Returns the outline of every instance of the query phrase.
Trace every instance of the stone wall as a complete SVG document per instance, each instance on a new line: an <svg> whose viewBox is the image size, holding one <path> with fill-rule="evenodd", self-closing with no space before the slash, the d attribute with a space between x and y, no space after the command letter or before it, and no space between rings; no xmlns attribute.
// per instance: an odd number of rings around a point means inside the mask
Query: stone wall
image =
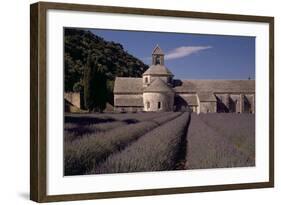
<svg viewBox="0 0 281 205"><path fill-rule="evenodd" d="M200 102L200 112L203 113L212 113L217 112L216 109L216 102Z"/></svg>
<svg viewBox="0 0 281 205"><path fill-rule="evenodd" d="M246 94L244 97L244 112L251 113L255 113L255 95L253 94Z"/></svg>
<svg viewBox="0 0 281 205"><path fill-rule="evenodd" d="M118 106L141 106L143 105L142 102L143 95L141 94L115 94L114 97L114 105ZM120 105L118 103L118 101L122 100L124 104Z"/></svg>
<svg viewBox="0 0 281 205"><path fill-rule="evenodd" d="M229 112L240 113L241 113L242 109L241 96L240 94L230 94L229 105Z"/></svg>
<svg viewBox="0 0 281 205"><path fill-rule="evenodd" d="M174 106L176 111L188 111L190 110L194 112L197 112L198 103L197 99L197 95L193 93L184 93L180 94L176 94L175 99L175 104Z"/></svg>
<svg viewBox="0 0 281 205"><path fill-rule="evenodd" d="M143 111L143 107L138 107L122 106L115 106L114 109L115 112L121 112L119 113L126 112L134 112L132 113L137 112L141 112Z"/></svg>
<svg viewBox="0 0 281 205"><path fill-rule="evenodd" d="M198 106L189 106L189 109L191 112L198 113Z"/></svg>
<svg viewBox="0 0 281 205"><path fill-rule="evenodd" d="M174 103L174 94L172 93L144 93L143 95L144 111L173 111Z"/></svg>
<svg viewBox="0 0 281 205"><path fill-rule="evenodd" d="M64 93L64 99L65 99L70 103L76 107L80 109L81 107L80 93L76 92L66 92L68 93Z"/></svg>
<svg viewBox="0 0 281 205"><path fill-rule="evenodd" d="M230 94L227 93L223 94L215 94L217 101L217 112L226 112L245 113L254 113L255 111L255 94L248 94L242 93Z"/></svg>
<svg viewBox="0 0 281 205"><path fill-rule="evenodd" d="M123 104L118 104L113 108L117 112L129 112L152 111L190 111L198 113L202 112L203 113L224 112L247 113L255 113L255 94L251 93L225 93L215 94L217 101L215 102L199 102L198 105L186 102L189 100L193 102L195 100L191 97L196 97L198 104L198 99L197 95L193 93L183 94L179 94L175 96L173 93L143 93L145 94L114 95L114 100L119 99L123 99ZM75 105L79 104L80 98L76 95L79 93L69 93L66 95L66 99ZM183 102L178 102L180 101L176 99L180 97ZM159 104L160 102L160 109L158 108ZM141 103L138 102L140 99ZM148 101L149 103L149 109L148 106Z"/></svg>

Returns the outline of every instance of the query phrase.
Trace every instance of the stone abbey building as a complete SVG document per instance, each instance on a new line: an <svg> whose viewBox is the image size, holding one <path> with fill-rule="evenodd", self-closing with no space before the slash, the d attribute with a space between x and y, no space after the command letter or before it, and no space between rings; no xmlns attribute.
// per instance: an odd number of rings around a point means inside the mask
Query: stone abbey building
<svg viewBox="0 0 281 205"><path fill-rule="evenodd" d="M142 78L120 77L116 77L114 88L114 110L119 112L158 111L183 111L190 110L197 113L229 112L240 113L255 113L255 80L183 80L173 79L174 76L164 63L164 54L160 47L157 45L152 53L152 65L143 73Z"/></svg>

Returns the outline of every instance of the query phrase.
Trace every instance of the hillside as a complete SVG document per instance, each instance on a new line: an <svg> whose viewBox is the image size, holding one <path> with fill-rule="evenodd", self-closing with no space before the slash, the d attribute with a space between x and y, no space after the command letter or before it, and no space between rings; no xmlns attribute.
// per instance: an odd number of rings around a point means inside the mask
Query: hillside
<svg viewBox="0 0 281 205"><path fill-rule="evenodd" d="M104 69L107 79L107 85L108 89L109 97L108 101L112 101L112 97L113 83L116 76L125 77L140 77L144 71L149 67L138 59L126 52L121 44L114 42L105 40L89 31L85 30L66 28L64 32L64 69L65 79L64 86L65 92L74 91L79 91L83 85L83 74L88 55L93 55L99 57L101 63Z"/></svg>

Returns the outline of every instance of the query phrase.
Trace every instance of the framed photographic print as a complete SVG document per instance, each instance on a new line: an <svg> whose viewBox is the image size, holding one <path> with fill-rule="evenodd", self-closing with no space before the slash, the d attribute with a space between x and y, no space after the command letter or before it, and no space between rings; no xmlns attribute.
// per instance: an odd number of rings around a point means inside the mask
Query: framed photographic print
<svg viewBox="0 0 281 205"><path fill-rule="evenodd" d="M31 5L30 22L31 102L30 179L31 200L43 202L184 193L274 187L274 18L270 17L133 8L39 2Z"/></svg>

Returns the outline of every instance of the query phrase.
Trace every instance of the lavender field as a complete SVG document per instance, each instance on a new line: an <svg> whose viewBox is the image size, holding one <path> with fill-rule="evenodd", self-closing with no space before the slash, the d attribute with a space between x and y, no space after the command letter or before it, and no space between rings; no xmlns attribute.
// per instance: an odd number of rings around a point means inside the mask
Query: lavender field
<svg viewBox="0 0 281 205"><path fill-rule="evenodd" d="M64 139L64 172L65 176L74 175L133 172L160 171L191 169L251 166L255 166L255 116L251 114L191 114L187 112L166 112L153 113L87 114L65 114Z"/></svg>
<svg viewBox="0 0 281 205"><path fill-rule="evenodd" d="M222 168L233 167L246 167L255 165L255 114L241 114L219 113L215 113L213 114L199 114L201 115L193 114L191 116L191 121L187 135L187 148L185 169Z"/></svg>

